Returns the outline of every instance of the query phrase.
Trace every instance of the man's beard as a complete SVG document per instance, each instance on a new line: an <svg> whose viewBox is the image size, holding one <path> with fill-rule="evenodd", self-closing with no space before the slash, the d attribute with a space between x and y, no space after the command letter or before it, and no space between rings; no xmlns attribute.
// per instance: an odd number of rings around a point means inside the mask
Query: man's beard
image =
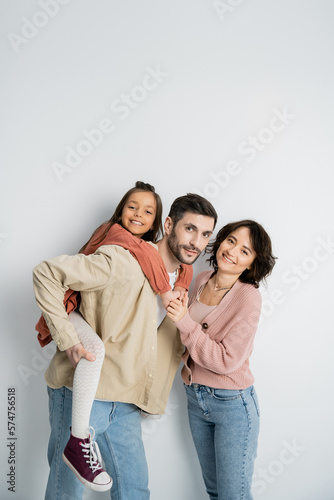
<svg viewBox="0 0 334 500"><path fill-rule="evenodd" d="M176 234L174 228L173 228L167 240L167 245L168 243L169 248L173 254L181 263L190 265L194 263L198 258L200 256L201 252L199 249L192 245L181 245L178 243ZM186 261L181 252L183 248L184 249L198 252L198 255L194 257L192 261L187 260Z"/></svg>

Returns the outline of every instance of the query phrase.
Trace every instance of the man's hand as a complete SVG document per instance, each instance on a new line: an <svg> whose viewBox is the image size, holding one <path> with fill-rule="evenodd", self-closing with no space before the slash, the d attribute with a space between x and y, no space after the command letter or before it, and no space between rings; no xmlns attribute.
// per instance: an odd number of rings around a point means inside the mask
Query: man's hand
<svg viewBox="0 0 334 500"><path fill-rule="evenodd" d="M180 300L176 300L176 301L171 302L167 308L167 315L174 323L180 320L186 315L188 310L187 306L183 305L183 304Z"/></svg>
<svg viewBox="0 0 334 500"><path fill-rule="evenodd" d="M77 365L81 358L85 358L89 361L95 361L95 356L91 353L85 349L81 343L80 343L71 347L65 351L73 367L76 368Z"/></svg>

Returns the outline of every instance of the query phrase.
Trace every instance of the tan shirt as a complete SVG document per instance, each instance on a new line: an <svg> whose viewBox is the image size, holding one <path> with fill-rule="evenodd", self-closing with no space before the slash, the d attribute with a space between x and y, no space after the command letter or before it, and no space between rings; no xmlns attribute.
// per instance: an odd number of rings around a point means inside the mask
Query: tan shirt
<svg viewBox="0 0 334 500"><path fill-rule="evenodd" d="M69 321L63 303L64 294L68 288L81 292L80 312L85 319L104 341L106 352L96 398L108 400L132 403L151 413L163 413L178 365L183 351L178 331L169 318L165 319L157 332L157 303L156 296L137 262L126 249L112 245L101 246L93 255L62 256L43 262L34 269L34 289L37 302L42 311L53 338L58 348L46 372L45 377L48 385L53 388L72 385L74 370L65 352L68 348L80 342L73 326Z"/></svg>

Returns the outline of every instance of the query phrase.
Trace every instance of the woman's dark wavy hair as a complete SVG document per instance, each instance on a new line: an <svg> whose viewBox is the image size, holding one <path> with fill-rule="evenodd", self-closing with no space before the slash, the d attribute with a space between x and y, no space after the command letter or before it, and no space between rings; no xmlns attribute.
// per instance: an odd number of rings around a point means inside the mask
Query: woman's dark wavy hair
<svg viewBox="0 0 334 500"><path fill-rule="evenodd" d="M256 257L252 264L250 269L246 269L240 276L239 279L241 282L250 284L258 289L260 281L264 279L270 275L275 264L276 257L272 253L272 245L270 237L260 224L252 220L241 220L241 221L230 223L224 226L218 233L214 242L210 243L205 252L212 255L207 260L214 269L214 274L217 272L218 268L216 257L217 251L221 243L233 232L239 228L243 227L247 227L250 232L251 243L256 253Z"/></svg>
<svg viewBox="0 0 334 500"><path fill-rule="evenodd" d="M108 221L102 223L93 233L91 237L80 250L79 253L83 251L91 240L103 225L106 224L106 228L105 230L99 239L98 243L102 242L112 225L116 223L122 224L121 223L122 212L128 200L133 193L141 191L152 192L156 201L156 214L152 229L146 232L142 237L143 240L148 241L156 242L159 238L163 231L162 226L162 215L163 209L160 196L155 191L154 186L141 181L137 181L134 187L133 187L126 192L117 206L114 213Z"/></svg>

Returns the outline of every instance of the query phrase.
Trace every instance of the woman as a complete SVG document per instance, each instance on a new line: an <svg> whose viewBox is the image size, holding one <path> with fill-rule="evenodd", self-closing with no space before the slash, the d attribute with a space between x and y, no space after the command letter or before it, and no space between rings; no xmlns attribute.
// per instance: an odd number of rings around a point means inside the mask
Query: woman
<svg viewBox="0 0 334 500"><path fill-rule="evenodd" d="M176 300L167 308L168 314L180 331L181 340L186 347L183 357L184 365L182 375L188 399L188 412L191 431L199 459L207 492L211 500L251 500L251 482L256 454L259 428L259 412L257 398L253 384L254 378L248 366L261 309L261 296L258 289L260 281L270 274L275 263L270 238L261 225L251 220L242 220L225 226L218 233L215 241L209 246L208 251L212 255L208 259L214 270L201 273L197 278L190 298L189 309Z"/></svg>

